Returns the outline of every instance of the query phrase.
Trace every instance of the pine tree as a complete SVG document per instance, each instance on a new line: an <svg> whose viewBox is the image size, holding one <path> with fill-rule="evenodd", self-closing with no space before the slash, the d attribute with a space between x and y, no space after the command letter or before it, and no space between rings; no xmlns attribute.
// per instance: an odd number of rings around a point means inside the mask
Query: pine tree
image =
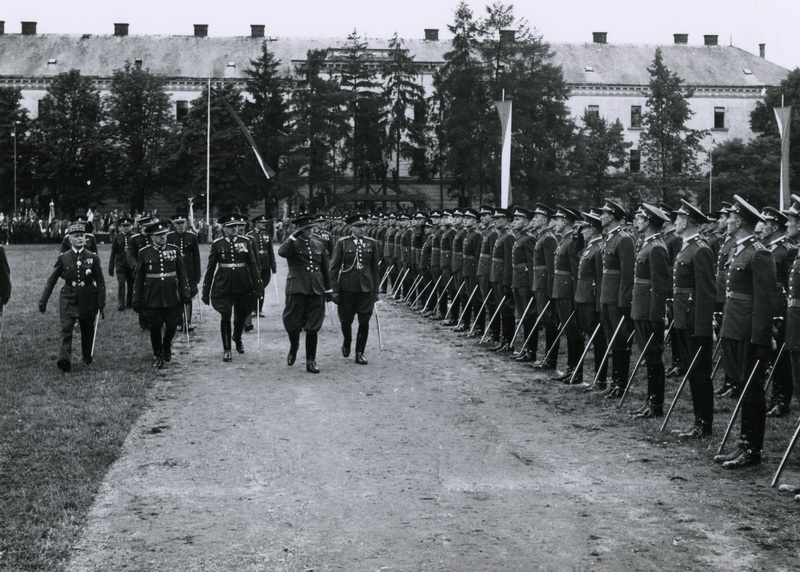
<svg viewBox="0 0 800 572"><path fill-rule="evenodd" d="M697 154L702 151L701 142L707 132L687 128L686 123L693 114L688 101L694 94L693 89L683 88L683 80L666 66L660 49L656 49L655 55L652 65L648 68L651 78L649 88L650 93L646 102L647 111L643 114L642 123L644 128L641 134L639 146L643 162L643 169L664 201L670 202L685 194L689 187L696 181L700 171Z"/></svg>

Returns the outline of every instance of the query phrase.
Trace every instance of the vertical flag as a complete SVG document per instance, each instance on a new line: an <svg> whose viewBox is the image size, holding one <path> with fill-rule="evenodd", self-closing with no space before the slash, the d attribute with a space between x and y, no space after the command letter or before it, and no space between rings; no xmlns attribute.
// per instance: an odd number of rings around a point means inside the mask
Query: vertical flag
<svg viewBox="0 0 800 572"><path fill-rule="evenodd" d="M512 102L503 100L495 102L496 107L500 118L502 135L501 175L501 207L506 209L509 205L511 192L510 183L510 164L511 142Z"/></svg>
<svg viewBox="0 0 800 572"><path fill-rule="evenodd" d="M779 132L781 139L780 187L779 204L780 211L791 205L790 194L789 158L790 142L791 106L781 107L775 107L774 110L778 124Z"/></svg>

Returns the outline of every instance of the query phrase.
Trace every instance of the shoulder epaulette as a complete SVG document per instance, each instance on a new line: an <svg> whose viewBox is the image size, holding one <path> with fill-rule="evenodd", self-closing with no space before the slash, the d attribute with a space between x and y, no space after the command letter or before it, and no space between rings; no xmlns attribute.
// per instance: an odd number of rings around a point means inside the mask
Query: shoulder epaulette
<svg viewBox="0 0 800 572"><path fill-rule="evenodd" d="M148 244L146 245L140 249L140 253L144 251L149 248L152 249L153 247L153 245L152 244Z"/></svg>
<svg viewBox="0 0 800 572"><path fill-rule="evenodd" d="M226 237L219 237L212 242L215 243L219 241L224 239Z"/></svg>

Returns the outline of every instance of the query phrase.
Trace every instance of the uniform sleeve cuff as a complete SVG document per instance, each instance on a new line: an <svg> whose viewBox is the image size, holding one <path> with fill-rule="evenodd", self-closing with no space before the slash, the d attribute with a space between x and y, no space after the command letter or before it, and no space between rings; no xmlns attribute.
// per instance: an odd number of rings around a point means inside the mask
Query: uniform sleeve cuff
<svg viewBox="0 0 800 572"><path fill-rule="evenodd" d="M325 290L325 293L333 293L333 290L331 289L327 289L329 290Z"/></svg>

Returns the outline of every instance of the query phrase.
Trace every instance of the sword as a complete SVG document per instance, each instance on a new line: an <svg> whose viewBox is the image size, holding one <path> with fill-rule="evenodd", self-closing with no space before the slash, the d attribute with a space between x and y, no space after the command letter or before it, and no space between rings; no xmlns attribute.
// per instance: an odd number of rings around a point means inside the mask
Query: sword
<svg viewBox="0 0 800 572"><path fill-rule="evenodd" d="M403 299L404 303L408 303L411 296L412 296L418 285L422 280L422 276L420 275L414 279L407 295Z"/></svg>
<svg viewBox="0 0 800 572"><path fill-rule="evenodd" d="M478 284L476 284L473 289L473 290L466 303L463 311L462 311L458 321L456 327L460 327L462 323L467 310L478 288Z"/></svg>
<svg viewBox="0 0 800 572"><path fill-rule="evenodd" d="M754 377L754 375L761 361L757 360L754 367L740 396L727 427L719 447L717 454L721 454L728 437L747 391Z"/></svg>
<svg viewBox="0 0 800 572"><path fill-rule="evenodd" d="M782 345L770 370L770 373L764 387L765 392L766 391L772 379L779 360L780 360L783 352L785 348L785 341Z"/></svg>
<svg viewBox="0 0 800 572"><path fill-rule="evenodd" d="M528 344L534 332L536 332L539 324L546 313L552 300L548 300L547 304L539 314L530 332L525 340L523 344L523 348L527 347Z"/></svg>
<svg viewBox="0 0 800 572"><path fill-rule="evenodd" d="M668 327L665 332L664 337L664 341L666 344L666 342L669 337L669 335L674 324L674 319L669 323Z"/></svg>
<svg viewBox="0 0 800 572"><path fill-rule="evenodd" d="M257 325L256 323L257 335L257 347L260 351L260 313L258 310L258 303L256 303L256 319ZM187 331L187 344L188 342L188 329Z"/></svg>
<svg viewBox="0 0 800 572"><path fill-rule="evenodd" d="M183 314L184 330L186 334L187 344L187 349L190 349L190 344L188 326L188 319L187 306L185 303L183 306Z"/></svg>
<svg viewBox="0 0 800 572"><path fill-rule="evenodd" d="M544 360L546 363L551 353L557 344L561 336L564 332L567 325L574 315L575 311L573 310L572 312L560 329L556 338L554 342L546 353Z"/></svg>
<svg viewBox="0 0 800 572"><path fill-rule="evenodd" d="M515 330L514 334L509 345L513 350L514 344L520 330L523 324L524 319L526 316L534 300L534 296L531 295L524 311Z"/></svg>
<svg viewBox="0 0 800 572"><path fill-rule="evenodd" d="M374 312L376 320L377 334L378 334L379 346L380 351L383 351L382 337L381 332L380 323L377 305L373 305Z"/></svg>
<svg viewBox="0 0 800 572"><path fill-rule="evenodd" d="M398 299L397 296L398 292L402 297L402 289L403 283L410 270L410 266L400 277L397 282L396 286L396 290L392 294L393 299Z"/></svg>
<svg viewBox="0 0 800 572"><path fill-rule="evenodd" d="M655 333L651 333L630 375L626 385L625 389L618 405L618 406L622 406L625 400L639 367L652 340Z"/></svg>
<svg viewBox="0 0 800 572"><path fill-rule="evenodd" d="M777 483L781 473L790 454L795 445L797 440L800 435L800 422L799 420L794 433L780 462L770 486L774 487Z"/></svg>
<svg viewBox="0 0 800 572"><path fill-rule="evenodd" d="M592 385L596 385L599 379L600 373L605 365L612 348L612 346L622 326L626 316L622 316L607 346L607 348L599 367L597 369Z"/></svg>
<svg viewBox="0 0 800 572"><path fill-rule="evenodd" d="M483 343L486 337L490 331L490 328L501 308L507 297L504 295L486 327L486 330L481 339L479 343Z"/></svg>
<svg viewBox="0 0 800 572"><path fill-rule="evenodd" d="M601 323L598 322L593 332L585 346L583 353L575 369L572 373L569 384L572 385L577 374L580 369L585 358L588 354L589 349L592 345L593 341L600 329Z"/></svg>
<svg viewBox="0 0 800 572"><path fill-rule="evenodd" d="M435 284L423 307L423 308L427 308L430 301L433 296L436 292L436 289L441 280L441 275L439 275Z"/></svg>
<svg viewBox="0 0 800 572"><path fill-rule="evenodd" d="M387 279L391 270L394 268L394 263L387 268L387 269L379 284L379 290L381 289L384 283Z"/></svg>
<svg viewBox="0 0 800 572"><path fill-rule="evenodd" d="M280 302L277 273L276 275L275 273L274 279L273 281L275 290L276 298L276 303L279 304Z"/></svg>
<svg viewBox="0 0 800 572"><path fill-rule="evenodd" d="M453 303L451 303L445 315L444 320L445 321L447 321L447 319L451 312L454 305L455 300L457 299L465 284L466 283L462 282L455 295L453 298Z"/></svg>
<svg viewBox="0 0 800 572"><path fill-rule="evenodd" d="M4 307L0 306L0 341L2 341L2 337L4 326Z"/></svg>
<svg viewBox="0 0 800 572"><path fill-rule="evenodd" d="M703 347L699 347L681 383L678 388L671 404L665 416L665 418L660 429L661 433L665 429L672 412L682 391L697 360Z"/></svg>
<svg viewBox="0 0 800 572"><path fill-rule="evenodd" d="M431 285L433 284L431 280L429 280L422 290L419 291L412 304L411 305L412 309L416 308L420 299Z"/></svg>
<svg viewBox="0 0 800 572"><path fill-rule="evenodd" d="M94 355L95 345L97 332L100 318L101 312L102 311L98 310L95 321L95 325L93 334L92 345L90 356L93 357Z"/></svg>
<svg viewBox="0 0 800 572"><path fill-rule="evenodd" d="M437 299L435 307L438 308L439 305L442 297L446 292L448 288L454 277L451 275L450 279L448 281L445 285L443 289L439 294L437 297Z"/></svg>
<svg viewBox="0 0 800 572"><path fill-rule="evenodd" d="M478 323L477 317L480 316L484 309L492 292L490 287L489 291L484 299L482 304L476 316L476 320L474 321L469 333L472 334L474 331Z"/></svg>

